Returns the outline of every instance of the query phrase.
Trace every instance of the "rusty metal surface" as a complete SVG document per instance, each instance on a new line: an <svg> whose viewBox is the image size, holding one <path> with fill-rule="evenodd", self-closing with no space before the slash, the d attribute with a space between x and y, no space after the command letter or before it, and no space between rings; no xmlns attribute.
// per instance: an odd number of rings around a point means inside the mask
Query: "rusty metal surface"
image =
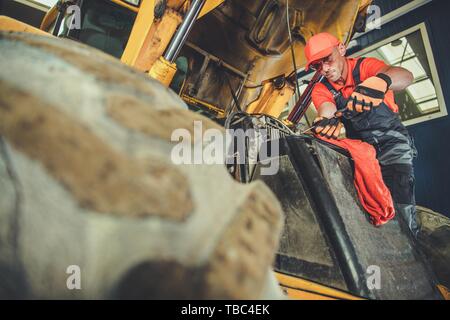
<svg viewBox="0 0 450 320"><path fill-rule="evenodd" d="M187 40L203 50L248 75L246 85L259 84L264 80L283 74L287 75L293 71L292 59L289 45L285 1L272 0L256 1L243 1L231 0L225 2L209 14L198 21ZM305 63L303 51L305 41L314 34L325 31L330 32L343 41L348 39L358 12L360 2L356 0L317 1L309 0L289 1L289 12L290 28L293 38L293 42L298 68L302 67ZM208 82L198 88L199 93L203 91L202 86L208 86L208 93L202 95L201 99L225 109L231 100L231 95L224 92L227 102L217 101L217 93L222 82L212 83ZM241 91L240 100L243 107L258 96L259 89L245 89ZM202 65L204 58L189 54L189 48L185 46L181 53L189 58L192 65ZM198 80L200 68L192 68L186 83L188 87ZM212 72L199 75L213 78L224 78L220 69ZM241 83L243 78L236 78L236 82Z"/></svg>

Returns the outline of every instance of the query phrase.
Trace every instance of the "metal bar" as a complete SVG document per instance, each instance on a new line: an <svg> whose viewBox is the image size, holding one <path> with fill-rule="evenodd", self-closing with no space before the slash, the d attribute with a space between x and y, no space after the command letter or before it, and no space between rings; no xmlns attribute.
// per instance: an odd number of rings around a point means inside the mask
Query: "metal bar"
<svg viewBox="0 0 450 320"><path fill-rule="evenodd" d="M238 88L235 93L237 100L239 100L240 96L240 95L242 92L243 87L245 82L246 82L247 76L247 75L242 79L241 78L240 83ZM235 104L235 103L234 99L232 99L227 107L227 110L230 110L230 114L233 109L233 107Z"/></svg>
<svg viewBox="0 0 450 320"><path fill-rule="evenodd" d="M431 80L430 81L432 80L427 76L428 77L424 77L414 80L415 81L411 84L413 85L418 83L423 82L427 80Z"/></svg>
<svg viewBox="0 0 450 320"><path fill-rule="evenodd" d="M240 107L238 99L236 95L236 92L232 86L230 79L226 72L226 70L223 74L228 85L230 92L232 96L232 102L233 100L235 104L238 110L238 111L242 111ZM229 110L224 113L229 114L232 112L232 111L233 110ZM230 104L230 106L233 106L233 104ZM219 66L220 68L220 65Z"/></svg>
<svg viewBox="0 0 450 320"><path fill-rule="evenodd" d="M198 88L202 82L203 78L203 74L205 73L210 61L210 60L209 56L204 56L204 60L203 61L202 66L199 73L198 74L193 86L191 89L191 94L195 95L198 91Z"/></svg>
<svg viewBox="0 0 450 320"><path fill-rule="evenodd" d="M225 67L234 73L244 78L246 77L246 74L235 68L229 64L223 61L217 57L211 54L192 43L190 42L186 42L186 45L196 51L205 56L208 56L210 60L217 62L221 61L221 65Z"/></svg>
<svg viewBox="0 0 450 320"><path fill-rule="evenodd" d="M396 66L396 65L400 66L400 63L403 63L413 59L417 57L417 55L413 54L415 55L409 56L409 57L402 60L400 60L391 64L392 66Z"/></svg>
<svg viewBox="0 0 450 320"><path fill-rule="evenodd" d="M58 36L61 25L64 20L65 13L67 8L66 4L61 2L58 2L57 4L58 14L55 22L54 29L52 33L54 36Z"/></svg>
<svg viewBox="0 0 450 320"><path fill-rule="evenodd" d="M296 124L299 122L305 113L311 102L311 97L312 91L315 85L319 82L321 82L324 77L319 73L321 72L316 72L307 87L302 94L292 110L289 115L287 119L293 123Z"/></svg>
<svg viewBox="0 0 450 320"><path fill-rule="evenodd" d="M177 56L196 20L206 0L193 0L192 4L185 16L183 21L176 32L171 41L165 53L164 58L168 61L172 63L174 62Z"/></svg>
<svg viewBox="0 0 450 320"><path fill-rule="evenodd" d="M415 101L415 103L418 104L416 105L425 103L430 102L436 100L438 100L437 97L433 97L435 98L431 98L421 101Z"/></svg>
<svg viewBox="0 0 450 320"><path fill-rule="evenodd" d="M245 79L242 79L239 87L236 94L237 98L239 99L243 89L244 85L245 81L246 82L248 75L247 73L244 78Z"/></svg>

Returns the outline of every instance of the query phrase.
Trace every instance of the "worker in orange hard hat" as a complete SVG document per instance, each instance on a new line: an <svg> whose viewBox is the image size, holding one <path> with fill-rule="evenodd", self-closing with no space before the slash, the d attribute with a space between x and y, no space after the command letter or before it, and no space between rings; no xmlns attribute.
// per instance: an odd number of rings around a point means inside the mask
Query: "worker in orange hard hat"
<svg viewBox="0 0 450 320"><path fill-rule="evenodd" d="M398 114L398 107L394 100L394 91L403 90L411 84L414 79L411 72L403 68L386 65L385 62L372 57L346 58L346 46L330 33L319 33L308 40L305 47L305 53L307 61L306 69L311 68L321 73L325 78L323 82L317 84L312 91L312 100L319 114L313 123L313 129L316 134L330 138L337 139L344 126L348 138L357 139L367 142L375 147L385 183L390 190L396 207L396 211L405 219L414 235L418 232L415 216L415 204L413 162L416 152L413 142Z"/></svg>

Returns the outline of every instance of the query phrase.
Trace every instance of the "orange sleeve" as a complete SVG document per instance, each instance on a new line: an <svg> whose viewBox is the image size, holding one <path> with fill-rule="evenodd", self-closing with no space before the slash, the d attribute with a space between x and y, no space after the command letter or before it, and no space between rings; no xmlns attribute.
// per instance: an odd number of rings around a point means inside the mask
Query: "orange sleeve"
<svg viewBox="0 0 450 320"><path fill-rule="evenodd" d="M380 71L383 68L387 66L385 62L376 58L368 57L362 61L360 68L360 75L361 81L363 81L368 78L377 75Z"/></svg>
<svg viewBox="0 0 450 320"><path fill-rule="evenodd" d="M319 84L316 84L311 94L312 100L313 103L316 109L316 110L325 102L330 102L334 104L335 104L335 101L331 92L327 89L325 85L321 83L317 83Z"/></svg>

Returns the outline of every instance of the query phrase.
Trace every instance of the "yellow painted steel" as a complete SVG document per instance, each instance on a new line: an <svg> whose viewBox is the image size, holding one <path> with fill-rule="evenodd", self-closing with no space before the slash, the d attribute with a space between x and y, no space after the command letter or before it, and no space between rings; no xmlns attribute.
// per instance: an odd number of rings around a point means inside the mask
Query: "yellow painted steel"
<svg viewBox="0 0 450 320"><path fill-rule="evenodd" d="M258 98L249 104L246 109L246 112L250 114L258 113L266 114L278 118L287 104L294 94L294 87L287 83L280 89L275 88L273 83L270 81L263 85L263 87Z"/></svg>
<svg viewBox="0 0 450 320"><path fill-rule="evenodd" d="M58 14L58 10L56 5L55 5L46 13L41 23L40 28L42 30L47 31L52 23L56 20Z"/></svg>
<svg viewBox="0 0 450 320"><path fill-rule="evenodd" d="M137 12L139 11L139 8L135 6L129 4L123 1L119 0L109 0L115 3L132 11Z"/></svg>
<svg viewBox="0 0 450 320"><path fill-rule="evenodd" d="M176 65L175 63L171 63L162 57L160 57L153 65L149 72L149 75L153 78L159 81L166 86L169 86L176 72Z"/></svg>
<svg viewBox="0 0 450 320"><path fill-rule="evenodd" d="M277 272L274 273L280 285L287 293L289 297L300 299L312 299L331 300L335 299L356 300L363 300L363 298L358 297L345 292L309 281L303 279L288 275Z"/></svg>
<svg viewBox="0 0 450 320"><path fill-rule="evenodd" d="M154 10L155 0L142 0L137 16L124 52L121 58L121 61L126 64L132 66L134 65L148 33L153 23L154 17ZM198 17L200 17L206 14L221 4L225 0L208 0L205 4ZM115 0L110 0L117 3L123 1Z"/></svg>
<svg viewBox="0 0 450 320"><path fill-rule="evenodd" d="M211 11L224 2L224 0L207 0L204 5L202 9L199 14L198 18L200 18Z"/></svg>
<svg viewBox="0 0 450 320"><path fill-rule="evenodd" d="M289 298L299 300L337 300L339 299L309 292L296 289L293 289L286 287L281 286L281 287L283 291Z"/></svg>
<svg viewBox="0 0 450 320"><path fill-rule="evenodd" d="M361 0L359 5L360 11L363 9L365 9L374 1L372 0Z"/></svg>
<svg viewBox="0 0 450 320"><path fill-rule="evenodd" d="M318 19L313 19L307 23L305 25L303 29L305 32L305 38L307 41L310 37L319 32L328 32L334 35L342 42L347 45L350 40L350 35L356 20L359 12L368 6L373 1L369 0L351 0L345 1L342 0L338 1L331 1L324 3L323 12L339 12L340 19L336 19L331 23L324 25L321 15L317 15ZM267 101L264 110L258 112L278 117L282 110L286 104L283 100L277 101L273 100L271 101ZM302 51L296 54L297 61L299 62L298 66L304 66L306 63L306 58ZM279 103L284 103L281 109ZM250 107L255 100L249 104ZM289 65L291 63L289 59Z"/></svg>
<svg viewBox="0 0 450 320"><path fill-rule="evenodd" d="M222 118L226 115L225 114L224 110L213 105L204 101L203 101L187 95L186 94L182 94L181 98L187 103L204 107L207 109L211 109L210 110L217 113L218 114L218 118Z"/></svg>
<svg viewBox="0 0 450 320"><path fill-rule="evenodd" d="M442 285L437 285L437 287L445 300L450 300L450 293L449 289Z"/></svg>
<svg viewBox="0 0 450 320"><path fill-rule="evenodd" d="M167 8L163 16L152 24L152 26L146 36L146 38L133 65L136 69L147 72L151 69L153 65L163 54L171 40L182 19L181 15L173 9Z"/></svg>
<svg viewBox="0 0 450 320"><path fill-rule="evenodd" d="M24 32L37 34L49 36L53 36L52 35L44 31L27 24L12 18L5 16L0 16L0 30L5 31L11 31Z"/></svg>
<svg viewBox="0 0 450 320"><path fill-rule="evenodd" d="M121 0L109 0L119 5L137 13L137 16L129 37L127 44L121 58L122 62L131 66L135 65L145 41L147 35L153 25L155 0L142 0L139 8L131 5ZM150 75L156 78L168 86L176 71L175 64L171 64L161 58L155 64L150 71ZM10 18L4 17L2 24L3 30L22 31L26 32L39 33L38 29ZM57 17L58 12L55 5L46 14L41 24L41 30L47 30ZM203 16L225 1L223 0L208 0L201 11L199 17Z"/></svg>
<svg viewBox="0 0 450 320"><path fill-rule="evenodd" d="M122 62L128 65L133 66L144 43L146 36L150 29L153 23L154 17L154 10L155 0L143 0L139 9L138 13L125 49L121 59Z"/></svg>
<svg viewBox="0 0 450 320"><path fill-rule="evenodd" d="M290 128L292 128L294 125L294 123L289 120L286 118L287 119L283 119L282 121L284 124Z"/></svg>

